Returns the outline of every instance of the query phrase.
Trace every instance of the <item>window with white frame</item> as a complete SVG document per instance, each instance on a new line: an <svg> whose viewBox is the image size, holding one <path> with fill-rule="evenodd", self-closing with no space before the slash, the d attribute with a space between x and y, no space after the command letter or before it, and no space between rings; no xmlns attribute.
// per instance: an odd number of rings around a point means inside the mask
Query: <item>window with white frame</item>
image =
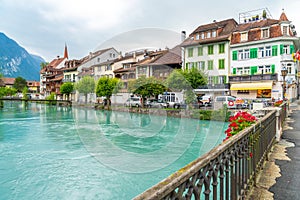
<svg viewBox="0 0 300 200"><path fill-rule="evenodd" d="M271 66L269 65L264 65L262 66L258 66L258 72L256 73L260 74L264 74L271 73Z"/></svg>
<svg viewBox="0 0 300 200"><path fill-rule="evenodd" d="M203 31L201 34L201 39L204 39L205 37L205 35Z"/></svg>
<svg viewBox="0 0 300 200"><path fill-rule="evenodd" d="M247 32L243 32L242 34L241 32L241 41L247 41L248 39L248 33Z"/></svg>
<svg viewBox="0 0 300 200"><path fill-rule="evenodd" d="M211 32L209 30L207 33L207 38L210 38L211 36Z"/></svg>
<svg viewBox="0 0 300 200"><path fill-rule="evenodd" d="M196 36L196 39L199 40L200 38L199 32Z"/></svg>
<svg viewBox="0 0 300 200"><path fill-rule="evenodd" d="M250 57L250 50L249 49L245 49L244 52L244 59L249 59Z"/></svg>
<svg viewBox="0 0 300 200"><path fill-rule="evenodd" d="M265 46L265 56L268 57L272 56L272 51L271 46L267 46L266 48Z"/></svg>
<svg viewBox="0 0 300 200"><path fill-rule="evenodd" d="M269 38L269 29L268 28L266 29L262 29L262 38Z"/></svg>
<svg viewBox="0 0 300 200"><path fill-rule="evenodd" d="M287 36L288 34L288 27L286 26L281 27L283 28L283 31L282 32L284 36Z"/></svg>
<svg viewBox="0 0 300 200"><path fill-rule="evenodd" d="M289 74L293 73L292 72L292 64L288 63L290 64L287 64L288 75Z"/></svg>
<svg viewBox="0 0 300 200"><path fill-rule="evenodd" d="M250 67L249 66L247 67L238 67L237 70L237 74L240 75L246 74L246 75L250 74Z"/></svg>
<svg viewBox="0 0 300 200"><path fill-rule="evenodd" d="M208 84L213 84L213 77L212 76L208 76Z"/></svg>
<svg viewBox="0 0 300 200"><path fill-rule="evenodd" d="M238 75L242 75L243 73L243 67L238 67L237 69L237 73Z"/></svg>
<svg viewBox="0 0 300 200"><path fill-rule="evenodd" d="M227 76L219 76L218 79L218 83L221 84L225 84L225 80L226 78L225 77Z"/></svg>
<svg viewBox="0 0 300 200"><path fill-rule="evenodd" d="M259 47L258 50L258 58L262 58L266 56L265 55L264 47Z"/></svg>
<svg viewBox="0 0 300 200"><path fill-rule="evenodd" d="M239 50L238 53L238 60L243 60L244 58L244 54L243 50Z"/></svg>
<svg viewBox="0 0 300 200"><path fill-rule="evenodd" d="M215 30L213 31L212 32L212 37L216 37L216 30Z"/></svg>
<svg viewBox="0 0 300 200"><path fill-rule="evenodd" d="M198 64L198 69L204 71L205 69L205 61L199 61Z"/></svg>
<svg viewBox="0 0 300 200"><path fill-rule="evenodd" d="M243 74L250 74L250 67L244 67Z"/></svg>
<svg viewBox="0 0 300 200"><path fill-rule="evenodd" d="M283 48L284 55L285 54L290 54L288 53L289 47L288 45L284 45Z"/></svg>

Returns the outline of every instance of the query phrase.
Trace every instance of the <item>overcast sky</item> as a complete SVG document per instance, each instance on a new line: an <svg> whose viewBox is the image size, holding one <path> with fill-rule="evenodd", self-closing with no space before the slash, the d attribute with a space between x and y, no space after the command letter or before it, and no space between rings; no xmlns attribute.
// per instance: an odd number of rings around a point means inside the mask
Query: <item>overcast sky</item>
<svg viewBox="0 0 300 200"><path fill-rule="evenodd" d="M90 52L100 48L104 48L110 45L123 52L147 47L158 48L165 48L166 46L170 48L180 42L180 33L183 29L189 34L201 24L211 23L214 20L220 21L225 19L232 18L239 21L239 13L264 8L268 8L274 19L278 20L283 8L289 20L293 22L300 35L300 19L299 15L300 1L290 0L253 0L249 1L237 0L222 0L218 1L196 0L77 0L0 0L0 31L16 41L29 52L42 56L46 61L50 61L58 56L63 56L64 45L67 44L69 52L69 59L79 59L85 56Z"/></svg>

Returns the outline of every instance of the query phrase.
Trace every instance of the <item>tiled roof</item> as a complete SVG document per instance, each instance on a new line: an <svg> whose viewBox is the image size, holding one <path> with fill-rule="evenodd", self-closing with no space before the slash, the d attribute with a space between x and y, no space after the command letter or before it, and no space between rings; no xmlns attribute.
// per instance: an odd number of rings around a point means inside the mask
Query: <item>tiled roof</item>
<svg viewBox="0 0 300 200"><path fill-rule="evenodd" d="M65 58L56 58L58 59L54 59L47 65L52 67L55 68L60 64L62 63L60 62L63 62Z"/></svg>
<svg viewBox="0 0 300 200"><path fill-rule="evenodd" d="M235 30L238 24L237 23L234 19L228 19L226 20L213 22L213 23L202 25L196 28L189 36L186 40L181 43L181 46L190 46L194 45L211 43L229 40L231 35L232 31ZM197 34L208 32L206 31L216 31L216 37L204 38L203 40L199 35L199 39L195 38Z"/></svg>
<svg viewBox="0 0 300 200"><path fill-rule="evenodd" d="M79 78L80 77L93 75L94 72L93 72L92 68L87 68L89 69L83 69L82 72L78 73Z"/></svg>
<svg viewBox="0 0 300 200"><path fill-rule="evenodd" d="M40 82L34 81L27 81L27 86L32 87L39 87L40 86Z"/></svg>
<svg viewBox="0 0 300 200"><path fill-rule="evenodd" d="M52 81L61 81L63 78L63 74L58 76L57 76L53 79L49 80Z"/></svg>
<svg viewBox="0 0 300 200"><path fill-rule="evenodd" d="M159 65L176 64L180 64L182 62L181 55L181 48L179 45L171 49L166 53L159 57L155 60L149 63L148 65Z"/></svg>
<svg viewBox="0 0 300 200"><path fill-rule="evenodd" d="M285 13L283 11L279 19L279 21L289 21Z"/></svg>
<svg viewBox="0 0 300 200"><path fill-rule="evenodd" d="M222 29L222 30L219 34L219 36L226 35L230 34L232 30L233 27L237 25L237 22L233 19L225 19L227 20L218 21L208 24L202 25L200 26L191 33L190 36L192 36L197 33L204 32L210 30Z"/></svg>
<svg viewBox="0 0 300 200"><path fill-rule="evenodd" d="M213 37L202 40L195 40L190 38L190 37L185 40L184 42L180 44L180 46L185 47L185 46L189 46L201 44L205 44L219 42L223 41L230 40L230 35L232 34L227 34L229 35L225 35L217 37Z"/></svg>
<svg viewBox="0 0 300 200"><path fill-rule="evenodd" d="M5 85L13 85L15 81L15 78L7 78L3 77L2 79Z"/></svg>
<svg viewBox="0 0 300 200"><path fill-rule="evenodd" d="M88 55L81 59L82 63L80 64L83 64L92 59L100 55L109 50L114 49L113 47L109 47L111 48L103 49L99 50L95 52L92 52Z"/></svg>
<svg viewBox="0 0 300 200"><path fill-rule="evenodd" d="M113 73L120 73L124 72L135 71L136 69L136 67L129 67L131 68L127 68L123 69L125 68L121 68L113 71L115 72Z"/></svg>
<svg viewBox="0 0 300 200"><path fill-rule="evenodd" d="M235 30L234 31L234 32L238 32L247 31L251 29L258 28L268 27L272 25L280 23L278 22L280 21L273 19L264 19L266 20L261 20L247 23L239 24Z"/></svg>

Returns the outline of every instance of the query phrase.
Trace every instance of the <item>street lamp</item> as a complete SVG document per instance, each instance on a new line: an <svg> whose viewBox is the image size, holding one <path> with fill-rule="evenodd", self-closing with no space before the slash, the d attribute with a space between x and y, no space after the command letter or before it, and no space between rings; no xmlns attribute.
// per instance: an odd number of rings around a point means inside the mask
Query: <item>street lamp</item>
<svg viewBox="0 0 300 200"><path fill-rule="evenodd" d="M282 96L283 101L285 98L285 88L286 90L285 83L285 78L287 74L287 70L285 66L283 66L283 68L281 70L281 74L283 78L283 86L282 93L283 91Z"/></svg>

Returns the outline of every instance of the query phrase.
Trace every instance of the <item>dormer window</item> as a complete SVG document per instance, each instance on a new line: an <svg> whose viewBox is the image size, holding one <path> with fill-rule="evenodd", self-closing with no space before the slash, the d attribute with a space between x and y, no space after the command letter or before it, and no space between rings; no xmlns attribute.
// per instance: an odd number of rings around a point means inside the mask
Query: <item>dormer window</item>
<svg viewBox="0 0 300 200"><path fill-rule="evenodd" d="M210 38L211 36L211 32L207 32L207 38Z"/></svg>
<svg viewBox="0 0 300 200"><path fill-rule="evenodd" d="M242 34L241 32L241 43L243 41L247 41L248 39L248 33L247 32L243 32Z"/></svg>
<svg viewBox="0 0 300 200"><path fill-rule="evenodd" d="M212 37L216 37L216 30L215 30L213 31L212 32Z"/></svg>
<svg viewBox="0 0 300 200"><path fill-rule="evenodd" d="M202 32L201 35L201 39L204 39L205 37L204 32Z"/></svg>
<svg viewBox="0 0 300 200"><path fill-rule="evenodd" d="M269 29L262 29L262 38L269 38Z"/></svg>
<svg viewBox="0 0 300 200"><path fill-rule="evenodd" d="M288 34L288 27L287 26L283 26L282 28L283 32L282 32L284 36L287 36Z"/></svg>

